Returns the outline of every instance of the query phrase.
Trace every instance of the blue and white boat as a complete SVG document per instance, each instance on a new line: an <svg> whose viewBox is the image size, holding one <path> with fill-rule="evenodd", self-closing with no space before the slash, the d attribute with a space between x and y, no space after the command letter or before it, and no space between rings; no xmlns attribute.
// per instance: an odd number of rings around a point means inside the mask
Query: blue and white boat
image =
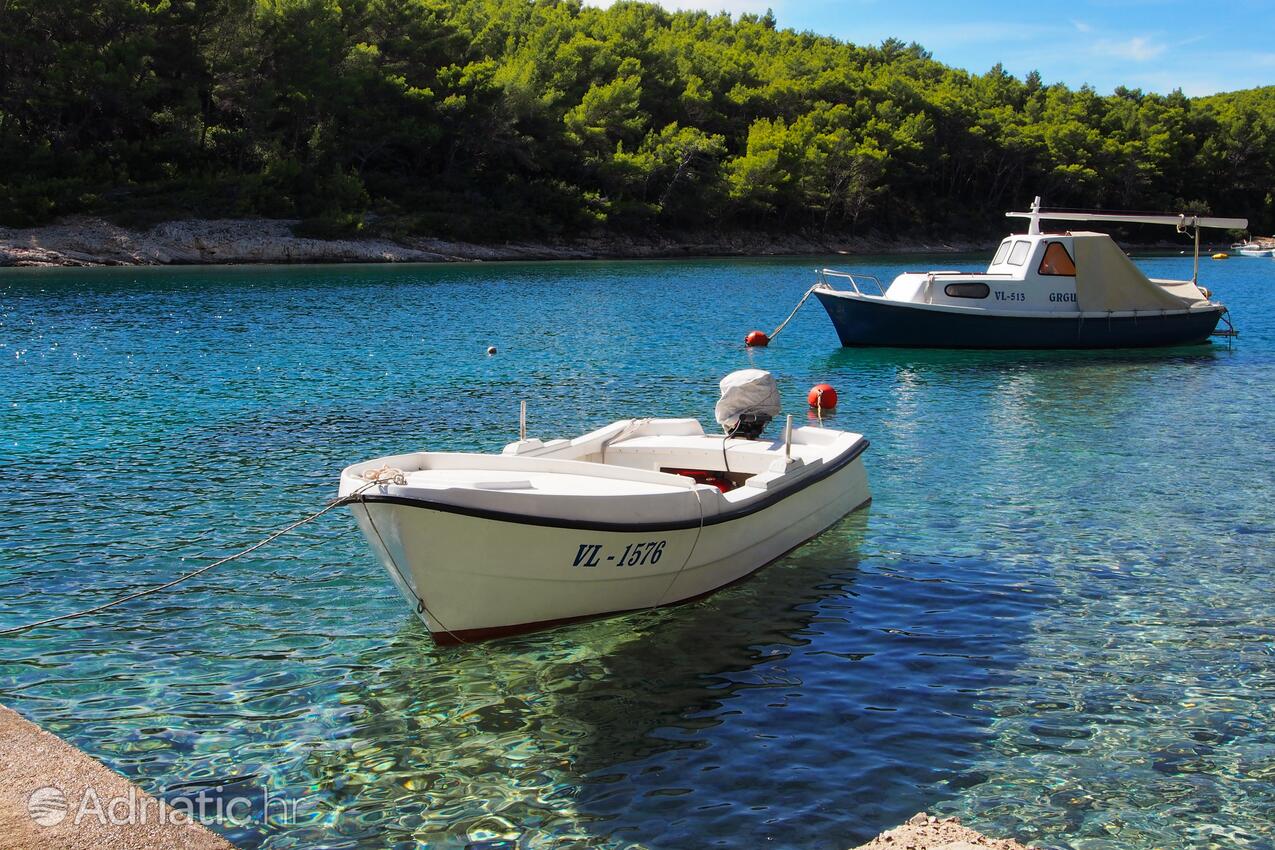
<svg viewBox="0 0 1275 850"><path fill-rule="evenodd" d="M901 273L884 289L876 278L823 269L813 291L828 313L844 346L1034 349L1148 347L1204 342L1213 334L1227 309L1198 284L1200 227L1243 229L1247 220L1193 215L1137 215L1043 211L1037 196L1030 212L1010 212L1006 216L1030 219L1027 234L1008 236L1000 245L986 272L933 271ZM1040 222L1046 220L1174 225L1195 238L1195 264L1192 280L1149 279L1106 234L1084 231L1042 232Z"/></svg>

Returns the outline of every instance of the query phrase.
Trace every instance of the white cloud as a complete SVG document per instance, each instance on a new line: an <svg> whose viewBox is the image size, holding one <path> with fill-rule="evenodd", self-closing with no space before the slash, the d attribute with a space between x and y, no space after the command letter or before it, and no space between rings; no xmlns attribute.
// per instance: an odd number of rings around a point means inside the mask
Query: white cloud
<svg viewBox="0 0 1275 850"><path fill-rule="evenodd" d="M987 21L972 21L954 25L922 25L909 27L906 32L879 27L874 24L853 27L835 35L861 45L878 43L891 36L906 42L915 42L934 53L938 61L945 61L942 54L949 49L1008 44L1017 45L1027 41L1046 41L1056 37L1059 31L1056 26L1040 24L1017 24L1013 27L1006 27L1003 22ZM993 58L986 63L989 67L995 62ZM784 23L780 17L780 26Z"/></svg>
<svg viewBox="0 0 1275 850"><path fill-rule="evenodd" d="M1130 71L1125 85L1163 93L1179 88L1188 96L1198 96L1250 88L1265 84L1269 78L1253 72L1255 68L1275 67L1275 53L1251 51L1233 51L1207 52L1194 54L1195 61L1189 66L1174 69L1140 70Z"/></svg>
<svg viewBox="0 0 1275 850"><path fill-rule="evenodd" d="M1204 96L1227 90L1224 79L1206 73L1198 76L1185 76L1179 73L1160 72L1136 76L1125 83L1126 87L1166 94L1178 88L1188 97Z"/></svg>
<svg viewBox="0 0 1275 850"><path fill-rule="evenodd" d="M1102 40L1093 45L1093 54L1104 56L1110 56L1127 60L1141 62L1149 61L1161 55L1166 49L1165 45L1155 43L1149 36L1136 36L1123 41Z"/></svg>

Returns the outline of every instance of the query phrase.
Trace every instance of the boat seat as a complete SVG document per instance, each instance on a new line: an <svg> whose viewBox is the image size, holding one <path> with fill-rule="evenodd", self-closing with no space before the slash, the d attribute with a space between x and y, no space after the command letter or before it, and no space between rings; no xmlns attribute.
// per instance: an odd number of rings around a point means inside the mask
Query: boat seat
<svg viewBox="0 0 1275 850"><path fill-rule="evenodd" d="M731 472L754 474L765 470L774 457L766 453L774 445L770 441L726 440L727 460L723 459L723 438L719 436L690 435L684 436L637 437L612 444L607 451L606 459L608 464L657 471L663 468L696 469L724 471L728 460ZM801 448L794 445L795 453Z"/></svg>

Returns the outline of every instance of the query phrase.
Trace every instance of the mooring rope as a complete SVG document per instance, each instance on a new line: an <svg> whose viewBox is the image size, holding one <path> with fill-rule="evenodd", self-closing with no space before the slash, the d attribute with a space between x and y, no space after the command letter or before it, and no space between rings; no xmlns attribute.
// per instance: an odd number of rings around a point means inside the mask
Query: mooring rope
<svg viewBox="0 0 1275 850"><path fill-rule="evenodd" d="M385 552L389 565L397 576L402 587L410 591L417 602L415 611L418 615L424 613L431 619L458 644L473 646L474 642L466 640L450 629L426 604L424 600L416 591L413 583L409 583L405 575L399 567L391 549L387 546L373 518L365 500L356 496L355 500L363 506L365 516L381 548Z"/></svg>
<svg viewBox="0 0 1275 850"><path fill-rule="evenodd" d="M376 485L390 483L406 483L402 471L386 467L363 475L367 482L349 495L332 500L322 509L290 524L245 549L200 568L182 575L166 583L129 594L123 597L89 608L52 617L0 631L0 636L12 635L63 621L84 617L113 608L139 598L157 593L205 573L215 568L243 557L296 529L319 518L336 508L359 500L365 491Z"/></svg>
<svg viewBox="0 0 1275 850"><path fill-rule="evenodd" d="M704 508L697 483L689 489L695 495L699 511L699 524L688 554L682 564L673 575L656 601L648 610L655 610L662 606L665 598L685 569L694 555L701 537L704 526Z"/></svg>
<svg viewBox="0 0 1275 850"><path fill-rule="evenodd" d="M769 340L773 341L791 320L814 291L818 288L818 283L806 291L788 316L769 336Z"/></svg>
<svg viewBox="0 0 1275 850"><path fill-rule="evenodd" d="M600 451L601 463L605 463L606 453L607 449L613 444L624 440L632 436L651 421L649 417L647 418L640 418L630 419L627 424L614 435L603 440L600 446Z"/></svg>

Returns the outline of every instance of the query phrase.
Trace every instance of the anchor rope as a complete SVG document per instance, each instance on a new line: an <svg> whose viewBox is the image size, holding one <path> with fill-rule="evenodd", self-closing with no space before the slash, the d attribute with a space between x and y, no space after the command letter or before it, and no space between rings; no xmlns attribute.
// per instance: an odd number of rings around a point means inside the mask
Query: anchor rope
<svg viewBox="0 0 1275 850"><path fill-rule="evenodd" d="M0 636L7 636L43 627L59 622L80 618L114 608L139 598L155 594L208 572L213 569L241 558L261 548L292 531L321 517L336 508L359 500L365 491L378 484L393 483L403 479L402 471L383 468L365 474L366 483L350 494L333 500L320 510L298 520L270 534L253 545L198 569L186 573L168 582L138 591L96 606L1 630ZM369 474L374 477L366 479Z"/></svg>

